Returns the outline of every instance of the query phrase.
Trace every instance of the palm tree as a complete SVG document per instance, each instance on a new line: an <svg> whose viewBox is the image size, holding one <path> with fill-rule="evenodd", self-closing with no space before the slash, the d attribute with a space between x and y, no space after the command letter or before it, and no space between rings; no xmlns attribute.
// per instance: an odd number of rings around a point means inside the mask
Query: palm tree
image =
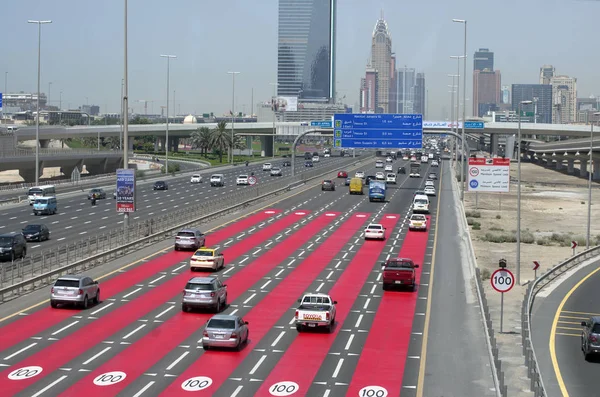
<svg viewBox="0 0 600 397"><path fill-rule="evenodd" d="M200 148L202 153L206 154L211 145L212 134L208 127L202 127L191 133L192 148Z"/></svg>
<svg viewBox="0 0 600 397"><path fill-rule="evenodd" d="M220 162L222 163L222 159L223 153L225 149L230 147L231 143L231 138L229 133L226 128L228 122L224 121L220 121L217 125L215 129L212 130L211 135L211 146L219 149Z"/></svg>

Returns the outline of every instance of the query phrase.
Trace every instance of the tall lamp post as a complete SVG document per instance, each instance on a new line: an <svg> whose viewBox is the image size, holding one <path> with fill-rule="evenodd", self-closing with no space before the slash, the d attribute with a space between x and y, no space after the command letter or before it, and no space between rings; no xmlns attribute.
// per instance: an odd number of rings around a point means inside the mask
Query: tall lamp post
<svg viewBox="0 0 600 397"><path fill-rule="evenodd" d="M6 107L5 101L6 101L7 88L8 72L8 71L5 72L4 85L3 101L3 105L2 118L4 119L4 123L8 125L8 121L6 117L6 113L4 110Z"/></svg>
<svg viewBox="0 0 600 397"><path fill-rule="evenodd" d="M37 93L36 116L36 146L35 155L35 184L38 185L39 183L39 140L39 127L40 105L40 90L41 68L41 28L43 24L49 24L53 22L50 20L28 20L28 23L34 24L38 24L38 62L37 85Z"/></svg>
<svg viewBox="0 0 600 397"><path fill-rule="evenodd" d="M47 106L51 106L50 105L51 100L50 99L51 87L53 83L54 82L49 82L48 85L48 89L47 102Z"/></svg>
<svg viewBox="0 0 600 397"><path fill-rule="evenodd" d="M235 117L235 76L241 72L233 71L228 71L227 73L232 75L232 108L231 112L232 116L231 135L231 164L233 164L234 160L233 152L234 148L234 139Z"/></svg>
<svg viewBox="0 0 600 397"><path fill-rule="evenodd" d="M453 19L452 21L456 23L460 23L464 24L464 45L463 58L464 58L463 71L463 118L462 116L463 121L461 137L462 154L465 150L465 125L464 121L466 120L466 71L467 49L467 20L461 19ZM464 201L465 184L462 177L461 178L461 183L462 187L461 194L461 201ZM461 175L462 175L463 170L461 170Z"/></svg>
<svg viewBox="0 0 600 397"><path fill-rule="evenodd" d="M516 281L517 285L520 285L521 278L520 273L521 263L520 259L521 247L521 121L522 105L529 105L534 102L530 100L519 101L518 108L518 119L517 164L518 164L517 177L518 190L517 191L517 220L516 237L517 241L516 254Z"/></svg>
<svg viewBox="0 0 600 397"><path fill-rule="evenodd" d="M278 86L278 83L269 83L273 88L272 104L273 116L273 140L272 144L273 158L275 157L275 145L276 131L276 127L275 125L276 119L275 102L277 97L276 94L276 90Z"/></svg>
<svg viewBox="0 0 600 397"><path fill-rule="evenodd" d="M128 0L124 0L124 76L122 81L123 87L122 103L123 127L122 125L123 133L123 144L122 148L123 152L123 168L128 170L128 145L128 125L129 121L128 114L129 116L128 107ZM123 223L124 231L126 232L128 228L129 218L129 213L125 211Z"/></svg>
<svg viewBox="0 0 600 397"><path fill-rule="evenodd" d="M168 166L168 153L170 148L169 141L169 93L170 71L170 59L178 58L174 55L159 55L162 57L167 59L167 82L166 89L167 95L166 102L167 100L166 111L166 125L165 156L165 175L167 175L169 171Z"/></svg>
<svg viewBox="0 0 600 397"><path fill-rule="evenodd" d="M456 113L456 130L457 134L460 123L460 99L459 101L460 95L460 60L464 58L464 56L450 56L451 59L457 59L457 90ZM462 144L461 160L460 179L464 187L464 169L465 171L464 160L465 154L464 152L465 148ZM463 76L463 80L466 79L466 75ZM464 118L463 120L463 126L464 124ZM461 190L461 194L462 192L465 190Z"/></svg>
<svg viewBox="0 0 600 397"><path fill-rule="evenodd" d="M458 110L458 102L459 100L458 87L460 75L458 74L448 74L448 77L451 77L453 82L451 87L452 91L453 99L456 93L456 106L454 101L451 102L451 123L452 125L456 120L457 122L455 126L450 130L454 129L455 133L458 133L458 117L459 119ZM456 154L456 143L454 153ZM455 143L457 138L454 138ZM457 80L455 85L455 79Z"/></svg>
<svg viewBox="0 0 600 397"><path fill-rule="evenodd" d="M594 128L594 120L591 120L590 139L589 159L588 174L588 207L587 222L586 245L586 249L589 249L591 245L591 209L592 189L593 165L593 146L594 140L593 136ZM600 112L596 112L592 114L597 117L600 116Z"/></svg>

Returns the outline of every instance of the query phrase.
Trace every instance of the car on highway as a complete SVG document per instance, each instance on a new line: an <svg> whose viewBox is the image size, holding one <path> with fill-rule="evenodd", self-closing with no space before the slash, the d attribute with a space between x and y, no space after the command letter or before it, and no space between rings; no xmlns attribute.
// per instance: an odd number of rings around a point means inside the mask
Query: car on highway
<svg viewBox="0 0 600 397"><path fill-rule="evenodd" d="M402 157L402 160L407 161L409 160L409 156L405 155Z"/></svg>
<svg viewBox="0 0 600 397"><path fill-rule="evenodd" d="M339 171L337 175L338 178L348 178L348 173L345 171Z"/></svg>
<svg viewBox="0 0 600 397"><path fill-rule="evenodd" d="M424 191L425 190L418 190L414 192L413 197L413 198L420 195L426 195Z"/></svg>
<svg viewBox="0 0 600 397"><path fill-rule="evenodd" d="M393 172L393 166L391 164L387 164L384 169L384 171L389 172Z"/></svg>
<svg viewBox="0 0 600 397"><path fill-rule="evenodd" d="M382 263L383 270L382 283L383 290L386 290L392 286L408 286L414 290L416 287L416 269L420 266L414 263L411 259L405 258L394 258Z"/></svg>
<svg viewBox="0 0 600 397"><path fill-rule="evenodd" d="M219 314L212 317L208 322L203 332L203 336L201 342L204 350L208 350L212 348L233 348L239 351L248 340L249 331L248 328L249 323L243 320L240 316L232 315Z"/></svg>
<svg viewBox="0 0 600 397"><path fill-rule="evenodd" d="M331 191L335 191L335 183L331 180L324 180L322 183L321 188L322 186L322 191L328 190Z"/></svg>
<svg viewBox="0 0 600 397"><path fill-rule="evenodd" d="M33 206L33 214L36 215L45 214L49 215L52 214L56 214L58 210L57 205L57 201L56 197L39 197L34 200Z"/></svg>
<svg viewBox="0 0 600 397"><path fill-rule="evenodd" d="M225 184L224 179L224 175L222 174L212 174L210 178L210 186L213 187L223 187Z"/></svg>
<svg viewBox="0 0 600 397"><path fill-rule="evenodd" d="M90 200L91 200L94 195L96 199L106 199L106 192L101 188L93 188L88 192L87 199Z"/></svg>
<svg viewBox="0 0 600 397"><path fill-rule="evenodd" d="M205 236L199 229L195 228L184 228L178 232L175 238L174 249L175 251L185 249L190 249L197 250L205 245L206 240Z"/></svg>
<svg viewBox="0 0 600 397"><path fill-rule="evenodd" d="M249 185L249 176L247 175L239 175L236 179L236 185Z"/></svg>
<svg viewBox="0 0 600 397"><path fill-rule="evenodd" d="M298 300L299 305L295 312L295 323L297 331L300 332L306 328L311 328L324 327L330 333L332 332L335 326L336 312L336 307L337 301L332 300L329 295L321 293L308 293Z"/></svg>
<svg viewBox="0 0 600 397"><path fill-rule="evenodd" d="M392 163L393 161L392 157L387 156L389 157L386 158L386 162L388 163Z"/></svg>
<svg viewBox="0 0 600 397"><path fill-rule="evenodd" d="M282 163L282 167L289 167L291 166L291 162L286 160L287 161L283 161Z"/></svg>
<svg viewBox="0 0 600 397"><path fill-rule="evenodd" d="M113 199L116 199L117 197L117 193L115 190L113 193Z"/></svg>
<svg viewBox="0 0 600 397"><path fill-rule="evenodd" d="M386 236L386 229L383 225L379 224L371 223L365 228L364 232L364 236L365 240L372 239L378 239L385 240Z"/></svg>
<svg viewBox="0 0 600 397"><path fill-rule="evenodd" d="M381 160L377 161L376 160L376 164L375 167L378 168L383 168L384 166L384 165L383 161L379 161Z"/></svg>
<svg viewBox="0 0 600 397"><path fill-rule="evenodd" d="M385 174L382 172L376 172L375 177L376 181L377 180L385 181L386 177L385 179Z"/></svg>
<svg viewBox="0 0 600 397"><path fill-rule="evenodd" d="M391 184L396 184L396 174L392 173L387 173L386 178L386 183Z"/></svg>
<svg viewBox="0 0 600 397"><path fill-rule="evenodd" d="M203 178L202 175L198 174L193 174L190 179L190 183L194 184L195 183L201 183L203 182Z"/></svg>
<svg viewBox="0 0 600 397"><path fill-rule="evenodd" d="M44 224L30 224L22 229L22 234L26 241L39 241L39 242L50 239L50 231L48 227Z"/></svg>
<svg viewBox="0 0 600 397"><path fill-rule="evenodd" d="M362 171L357 171L356 170L354 178L355 177L356 178L360 178L364 179L365 177L365 173Z"/></svg>
<svg viewBox="0 0 600 397"><path fill-rule="evenodd" d="M18 258L25 258L27 253L27 249L25 237L21 234L13 233L8 233L0 235L0 259L5 260L13 261Z"/></svg>
<svg viewBox="0 0 600 397"><path fill-rule="evenodd" d="M270 171L270 176L282 176L282 172L281 168L273 167Z"/></svg>
<svg viewBox="0 0 600 397"><path fill-rule="evenodd" d="M402 167L398 167L397 173L400 174L406 174L406 170L405 167L401 166Z"/></svg>
<svg viewBox="0 0 600 397"><path fill-rule="evenodd" d="M581 349L584 355L585 361L590 360L592 355L596 355L600 353L600 316L594 316L585 321L581 322L581 326L583 327L581 337Z"/></svg>
<svg viewBox="0 0 600 397"><path fill-rule="evenodd" d="M415 195L413 201L413 212L418 213L427 213L427 215L430 211L429 206L429 199L427 195Z"/></svg>
<svg viewBox="0 0 600 397"><path fill-rule="evenodd" d="M438 160L432 160L431 165L433 167L439 167L439 163Z"/></svg>
<svg viewBox="0 0 600 397"><path fill-rule="evenodd" d="M40 197L55 196L56 192L55 186L51 185L46 185L40 186L33 187L29 189L27 194L28 198L29 205L33 205L36 198Z"/></svg>
<svg viewBox="0 0 600 397"><path fill-rule="evenodd" d="M87 309L90 303L96 304L100 304L100 285L90 277L85 275L66 275L60 277L56 280L51 288L50 306L57 309L58 305L65 304L79 306L84 309Z"/></svg>
<svg viewBox="0 0 600 397"><path fill-rule="evenodd" d="M324 156L324 158L330 158L331 156L331 154L329 153L325 153Z"/></svg>
<svg viewBox="0 0 600 397"><path fill-rule="evenodd" d="M434 181L430 179L427 179L425 182L425 187L429 186L434 187L435 185Z"/></svg>
<svg viewBox="0 0 600 397"><path fill-rule="evenodd" d="M436 191L434 187L432 186L426 186L424 189L424 191L425 195L430 196L436 196Z"/></svg>
<svg viewBox="0 0 600 397"><path fill-rule="evenodd" d="M365 185L369 186L370 181L374 180L378 180L377 179L375 175L368 175L370 176L366 176L365 181Z"/></svg>
<svg viewBox="0 0 600 397"><path fill-rule="evenodd" d="M345 179L345 186L350 186L352 178L349 178L349 177Z"/></svg>
<svg viewBox="0 0 600 397"><path fill-rule="evenodd" d="M313 156L312 159L313 162L320 162L320 157L318 156Z"/></svg>
<svg viewBox="0 0 600 397"><path fill-rule="evenodd" d="M168 190L168 183L164 181L156 181L153 186L153 190Z"/></svg>
<svg viewBox="0 0 600 397"><path fill-rule="evenodd" d="M409 230L417 230L426 231L427 229L427 219L425 215L421 214L412 214L409 220Z"/></svg>
<svg viewBox="0 0 600 397"><path fill-rule="evenodd" d="M217 277L211 276L206 277L194 277L189 280L186 285L183 292L181 304L181 310L184 312L189 312L195 309L202 309L207 308L219 313L227 306L227 285L222 283Z"/></svg>
<svg viewBox="0 0 600 397"><path fill-rule="evenodd" d="M209 269L215 271L219 269L224 267L224 256L220 249L203 247L196 251L190 259L190 267L191 271L195 271L199 269Z"/></svg>
<svg viewBox="0 0 600 397"><path fill-rule="evenodd" d="M311 161L306 161L305 163L305 167L313 167L313 162Z"/></svg>
<svg viewBox="0 0 600 397"><path fill-rule="evenodd" d="M262 170L265 171L270 171L272 167L272 164L270 163L264 163L262 167Z"/></svg>
<svg viewBox="0 0 600 397"><path fill-rule="evenodd" d="M428 178L430 180L437 180L438 178L436 173L429 173Z"/></svg>

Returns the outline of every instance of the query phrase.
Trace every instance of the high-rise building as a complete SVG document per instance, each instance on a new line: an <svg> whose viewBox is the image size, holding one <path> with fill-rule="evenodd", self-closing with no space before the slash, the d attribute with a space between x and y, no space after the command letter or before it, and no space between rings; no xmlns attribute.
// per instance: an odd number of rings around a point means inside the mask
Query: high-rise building
<svg viewBox="0 0 600 397"><path fill-rule="evenodd" d="M501 103L504 104L509 104L511 103L510 94L510 87L508 86L503 85L502 87L501 85Z"/></svg>
<svg viewBox="0 0 600 397"><path fill-rule="evenodd" d="M482 70L488 69L494 71L494 53L490 51L486 48L481 48L475 52L474 57L474 71L477 70L484 71Z"/></svg>
<svg viewBox="0 0 600 397"><path fill-rule="evenodd" d="M367 67L366 71L365 78L361 79L360 100L360 113L376 113L378 106L377 98L378 98L377 92L378 88L378 74L376 70L371 67Z"/></svg>
<svg viewBox="0 0 600 397"><path fill-rule="evenodd" d="M521 110L528 121L534 122L533 117L526 116L529 114L537 115L537 122L542 123L552 123L552 86L547 84L512 84L512 111L518 112L519 103L523 101L532 101L533 103L529 105L522 105ZM536 109L536 100L537 102L537 114L535 113Z"/></svg>
<svg viewBox="0 0 600 397"><path fill-rule="evenodd" d="M425 115L426 113L426 98L425 77L425 73L417 73L416 78L414 92L413 113Z"/></svg>
<svg viewBox="0 0 600 397"><path fill-rule="evenodd" d="M392 53L390 65L390 85L389 102L389 106L388 113L397 113L397 85L396 78L397 80L396 67L396 56Z"/></svg>
<svg viewBox="0 0 600 397"><path fill-rule="evenodd" d="M480 117L484 116L489 111L494 111L498 109L498 104L500 104L501 84L501 74L499 70L493 71L489 69L482 70L475 70L473 76L473 116Z"/></svg>
<svg viewBox="0 0 600 397"><path fill-rule="evenodd" d="M552 87L553 103L555 110L553 113L553 117L552 122L562 124L577 122L577 110L576 106L577 100L577 79L566 76L554 76L549 80Z"/></svg>
<svg viewBox="0 0 600 397"><path fill-rule="evenodd" d="M373 31L372 39L371 58L371 65L377 72L377 79L378 83L377 92L377 113L390 113L390 90L392 67L391 69L392 59L392 39L386 22L382 17L377 22Z"/></svg>
<svg viewBox="0 0 600 397"><path fill-rule="evenodd" d="M336 0L279 0L277 79L278 84L277 91L278 96L297 96L300 101L315 102L335 102L335 40Z"/></svg>
<svg viewBox="0 0 600 397"><path fill-rule="evenodd" d="M555 68L551 65L543 65L540 69L539 84L547 84L545 85L551 84L551 78L555 76Z"/></svg>
<svg viewBox="0 0 600 397"><path fill-rule="evenodd" d="M408 114L414 113L414 96L416 81L416 73L414 68L409 68L405 67L398 69L396 78L397 90L397 112Z"/></svg>

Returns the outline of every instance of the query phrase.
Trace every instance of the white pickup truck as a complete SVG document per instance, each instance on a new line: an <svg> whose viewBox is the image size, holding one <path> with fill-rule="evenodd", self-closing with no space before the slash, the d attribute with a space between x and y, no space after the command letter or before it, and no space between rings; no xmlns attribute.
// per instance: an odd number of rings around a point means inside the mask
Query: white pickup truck
<svg viewBox="0 0 600 397"><path fill-rule="evenodd" d="M328 332L332 332L334 328L336 315L336 307L337 301L333 301L330 296L325 294L316 293L314 294L307 294L298 300L300 304L295 313L295 322L297 331L301 331L306 327L312 328L321 327L326 327Z"/></svg>

